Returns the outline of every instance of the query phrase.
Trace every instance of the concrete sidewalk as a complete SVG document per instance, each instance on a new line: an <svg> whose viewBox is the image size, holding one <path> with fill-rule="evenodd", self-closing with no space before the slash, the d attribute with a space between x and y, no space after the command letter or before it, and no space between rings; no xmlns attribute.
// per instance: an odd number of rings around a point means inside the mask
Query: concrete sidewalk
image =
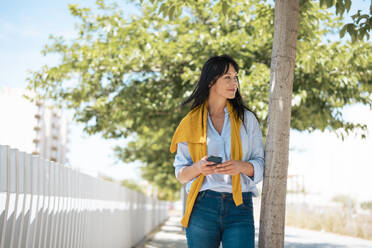
<svg viewBox="0 0 372 248"><path fill-rule="evenodd" d="M187 245L185 233L182 229L180 222L181 218L181 211L170 211L170 216L166 222L154 231L149 235L148 235L147 239L134 248L187 248Z"/></svg>
<svg viewBox="0 0 372 248"><path fill-rule="evenodd" d="M372 241L365 240L351 237L328 233L295 228L286 226L285 233L285 248L372 248ZM181 212L171 211L169 219L162 225L151 233L142 243L134 248L187 248L187 243L185 234L180 223L181 217ZM258 233L259 229L255 219L255 224L256 228L255 233L255 247L258 247Z"/></svg>

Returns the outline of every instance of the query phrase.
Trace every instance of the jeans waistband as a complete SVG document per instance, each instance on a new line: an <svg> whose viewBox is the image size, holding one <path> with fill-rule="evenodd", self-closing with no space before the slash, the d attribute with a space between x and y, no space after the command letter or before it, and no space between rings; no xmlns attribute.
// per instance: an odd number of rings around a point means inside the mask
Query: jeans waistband
<svg viewBox="0 0 372 248"><path fill-rule="evenodd" d="M220 198L229 199L233 199L233 194L228 192L219 192L211 190L202 190L204 191L200 191L199 194L201 197L205 197ZM243 192L242 195L243 195L243 199L246 199L251 198L253 193L251 192Z"/></svg>

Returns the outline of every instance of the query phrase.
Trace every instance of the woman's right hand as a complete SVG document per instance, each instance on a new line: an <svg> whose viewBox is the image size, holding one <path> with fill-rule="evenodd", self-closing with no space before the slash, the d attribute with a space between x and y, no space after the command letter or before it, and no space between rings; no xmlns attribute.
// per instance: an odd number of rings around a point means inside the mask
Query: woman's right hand
<svg viewBox="0 0 372 248"><path fill-rule="evenodd" d="M207 161L208 156L204 156L201 160L195 163L194 166L199 172L205 176L209 175L213 173L214 173L216 167L214 166L207 166L210 165L216 164L215 163L211 161Z"/></svg>

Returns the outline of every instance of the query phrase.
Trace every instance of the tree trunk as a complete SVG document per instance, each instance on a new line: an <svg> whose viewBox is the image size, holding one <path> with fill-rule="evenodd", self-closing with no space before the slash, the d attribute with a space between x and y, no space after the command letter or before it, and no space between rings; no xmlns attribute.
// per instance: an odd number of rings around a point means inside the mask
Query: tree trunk
<svg viewBox="0 0 372 248"><path fill-rule="evenodd" d="M299 9L299 0L275 0L275 7L274 38L272 53L269 103L268 124L268 130L266 142L265 157L265 166L262 195L259 237L259 248L284 248L285 213L289 144L289 138L292 94L296 48L297 32Z"/></svg>

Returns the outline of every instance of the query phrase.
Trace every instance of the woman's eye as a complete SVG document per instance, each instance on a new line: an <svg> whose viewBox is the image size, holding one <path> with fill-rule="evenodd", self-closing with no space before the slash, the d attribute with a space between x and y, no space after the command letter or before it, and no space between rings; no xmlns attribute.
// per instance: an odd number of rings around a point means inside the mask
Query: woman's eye
<svg viewBox="0 0 372 248"><path fill-rule="evenodd" d="M226 80L230 80L232 78L230 76L226 76L225 78ZM238 80L238 76L235 76L234 79Z"/></svg>

